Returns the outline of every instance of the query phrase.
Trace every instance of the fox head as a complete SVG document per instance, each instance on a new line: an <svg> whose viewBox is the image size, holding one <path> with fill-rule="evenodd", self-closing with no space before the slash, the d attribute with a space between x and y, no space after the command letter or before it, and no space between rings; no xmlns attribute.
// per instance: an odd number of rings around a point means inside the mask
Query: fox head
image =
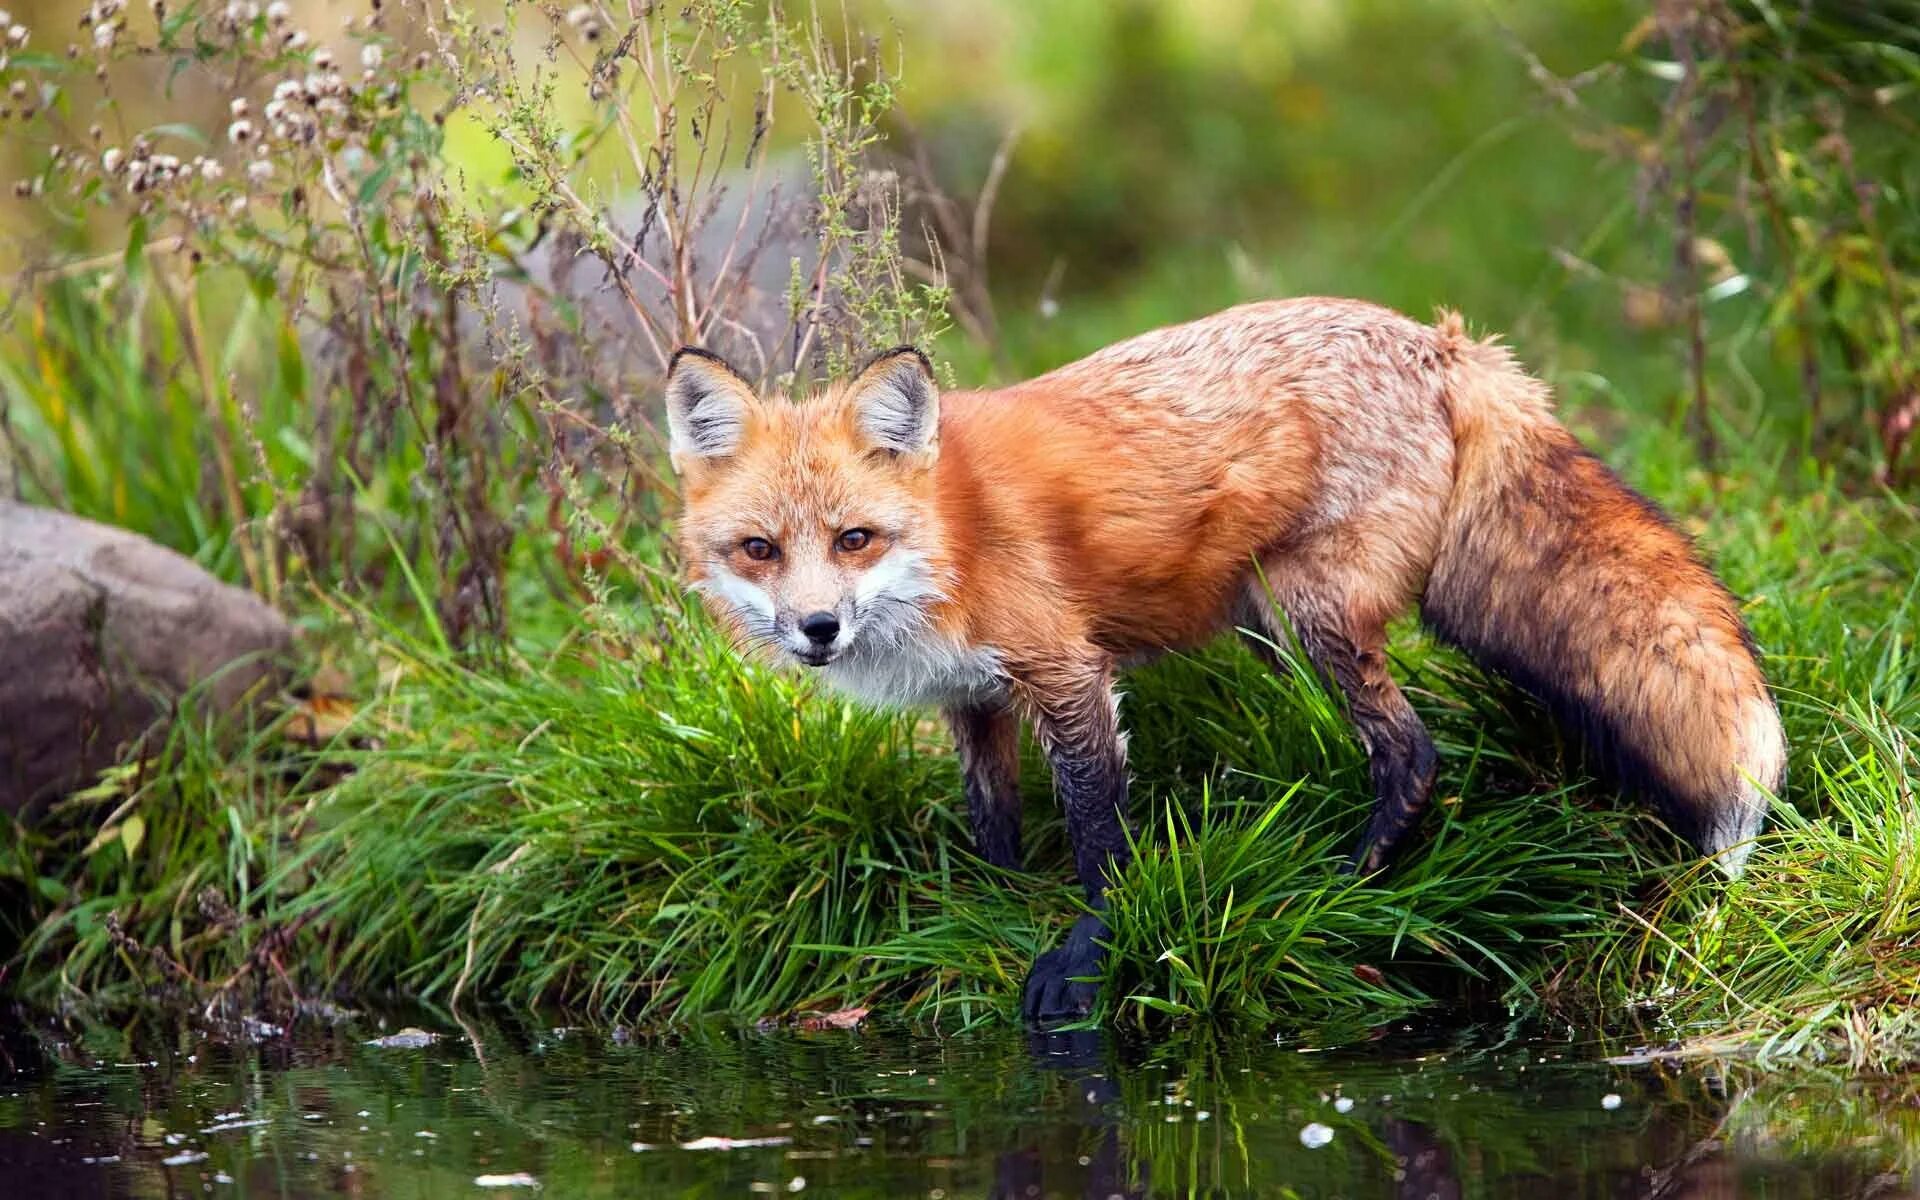
<svg viewBox="0 0 1920 1200"><path fill-rule="evenodd" d="M941 592L935 562L938 536L933 505L933 469L938 453L939 395L928 361L917 349L901 347L877 356L852 379L803 400L763 399L721 359L700 349L684 348L674 356L665 385L671 455L685 501L679 536L690 583L743 642L808 666L824 666L847 654L870 654L924 626Z"/></svg>

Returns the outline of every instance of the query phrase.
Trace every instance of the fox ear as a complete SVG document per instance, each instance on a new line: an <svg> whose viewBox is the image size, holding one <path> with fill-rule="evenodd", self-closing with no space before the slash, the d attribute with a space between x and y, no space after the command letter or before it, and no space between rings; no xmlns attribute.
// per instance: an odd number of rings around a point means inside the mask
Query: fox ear
<svg viewBox="0 0 1920 1200"><path fill-rule="evenodd" d="M684 347L676 351L669 366L665 390L671 459L677 473L700 460L730 456L739 448L747 417L758 404L753 390L721 357L695 347Z"/></svg>
<svg viewBox="0 0 1920 1200"><path fill-rule="evenodd" d="M849 394L856 425L868 442L876 448L899 454L929 454L937 450L939 418L939 395L928 358L912 345L887 350L869 362L851 383Z"/></svg>

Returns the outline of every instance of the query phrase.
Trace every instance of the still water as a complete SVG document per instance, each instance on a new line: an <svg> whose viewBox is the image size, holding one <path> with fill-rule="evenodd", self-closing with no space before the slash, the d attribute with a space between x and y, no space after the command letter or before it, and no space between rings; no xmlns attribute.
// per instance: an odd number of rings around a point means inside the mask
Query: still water
<svg viewBox="0 0 1920 1200"><path fill-rule="evenodd" d="M359 1017L212 1032L182 1020L80 1029L13 1021L0 1037L0 1197L842 1196L967 1197L1246 1195L1317 1197L1910 1197L1920 1137L1920 1083L1818 1072L1762 1073L1740 1063L1607 1062L1593 1046L1535 1036L1398 1032L1358 1049L1313 1051L1262 1040L1132 1044L1089 1035L1034 1038L1011 1032L937 1038L882 1026L808 1032L710 1032L644 1039L622 1031L474 1022L415 1015L407 1022ZM408 1024L438 1036L393 1036Z"/></svg>

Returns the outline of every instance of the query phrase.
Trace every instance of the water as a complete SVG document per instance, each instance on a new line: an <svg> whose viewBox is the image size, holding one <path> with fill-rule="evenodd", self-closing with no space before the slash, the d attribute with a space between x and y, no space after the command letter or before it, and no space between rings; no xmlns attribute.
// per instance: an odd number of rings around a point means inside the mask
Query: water
<svg viewBox="0 0 1920 1200"><path fill-rule="evenodd" d="M1257 1041L1198 1039L1144 1046L1086 1035L1035 1039L1009 1032L936 1039L896 1029L713 1033L644 1040L620 1032L413 1019L441 1037L426 1046L369 1045L401 1025L362 1018L214 1033L177 1021L72 1031L11 1029L0 1037L0 1196L475 1196L828 1195L905 1197L1223 1195L1390 1197L1913 1197L1912 1166L1920 1138L1920 1083L1813 1072L1767 1074L1738 1063L1608 1063L1580 1044L1493 1036L1393 1034L1363 1049L1314 1052Z"/></svg>

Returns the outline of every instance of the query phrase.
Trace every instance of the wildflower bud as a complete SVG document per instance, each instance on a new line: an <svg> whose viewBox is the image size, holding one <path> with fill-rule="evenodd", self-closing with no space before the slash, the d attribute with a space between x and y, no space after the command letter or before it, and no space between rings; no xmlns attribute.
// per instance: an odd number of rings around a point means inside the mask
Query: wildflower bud
<svg viewBox="0 0 1920 1200"><path fill-rule="evenodd" d="M250 110L250 103L246 97L235 97L230 103L230 112L235 119L247 116Z"/></svg>
<svg viewBox="0 0 1920 1200"><path fill-rule="evenodd" d="M7 30L7 42L17 48L25 47L29 39L29 32L24 25L14 23Z"/></svg>
<svg viewBox="0 0 1920 1200"><path fill-rule="evenodd" d="M232 122L227 130L229 141L238 144L245 143L253 137L255 130L251 121L243 118Z"/></svg>
<svg viewBox="0 0 1920 1200"><path fill-rule="evenodd" d="M264 109L263 114L268 122L277 126L286 114L287 106L284 100L275 99L268 102Z"/></svg>
<svg viewBox="0 0 1920 1200"><path fill-rule="evenodd" d="M282 26L290 19L291 11L290 5L283 0L275 0L266 7L266 15L270 24L276 28Z"/></svg>
<svg viewBox="0 0 1920 1200"><path fill-rule="evenodd" d="M310 39L307 33L301 30L294 30L285 37L285 47L291 51L299 51L305 48L309 43Z"/></svg>
<svg viewBox="0 0 1920 1200"><path fill-rule="evenodd" d="M565 17L567 24L575 28L580 28L595 17L591 6L583 4L575 6L568 10Z"/></svg>
<svg viewBox="0 0 1920 1200"><path fill-rule="evenodd" d="M217 182L224 176L224 170L218 161L208 158L201 158L199 165L199 172L203 179L209 182Z"/></svg>
<svg viewBox="0 0 1920 1200"><path fill-rule="evenodd" d="M14 193L16 197L25 198L29 196L32 191L32 184L27 180L21 179L14 184Z"/></svg>
<svg viewBox="0 0 1920 1200"><path fill-rule="evenodd" d="M5 10L0 10L0 28L8 27L13 23L11 14Z"/></svg>
<svg viewBox="0 0 1920 1200"><path fill-rule="evenodd" d="M363 67L370 71L377 69L383 61L383 49L378 43L368 43L362 47L360 57Z"/></svg>
<svg viewBox="0 0 1920 1200"><path fill-rule="evenodd" d="M262 183L270 179L273 173L272 163L263 159L257 159L248 165L247 172L250 179L258 183Z"/></svg>
<svg viewBox="0 0 1920 1200"><path fill-rule="evenodd" d="M100 141L104 133L103 128L99 123L90 124L88 132L90 140L96 143Z"/></svg>
<svg viewBox="0 0 1920 1200"><path fill-rule="evenodd" d="M16 101L24 100L27 92L27 85L24 80L16 79L11 84L9 88L9 95Z"/></svg>
<svg viewBox="0 0 1920 1200"><path fill-rule="evenodd" d="M275 100L284 102L297 96L300 91L300 85L298 81L291 79L284 79L275 86L274 93Z"/></svg>
<svg viewBox="0 0 1920 1200"><path fill-rule="evenodd" d="M248 201L244 195L236 195L229 203L228 207L230 213L236 216L243 214L247 211Z"/></svg>
<svg viewBox="0 0 1920 1200"><path fill-rule="evenodd" d="M334 55L330 49L323 46L316 50L312 60L314 67L318 70L323 72L332 70L335 64Z"/></svg>
<svg viewBox="0 0 1920 1200"><path fill-rule="evenodd" d="M113 47L118 35L118 27L112 24L102 24L94 27L93 32L93 39L96 49L109 50Z"/></svg>

